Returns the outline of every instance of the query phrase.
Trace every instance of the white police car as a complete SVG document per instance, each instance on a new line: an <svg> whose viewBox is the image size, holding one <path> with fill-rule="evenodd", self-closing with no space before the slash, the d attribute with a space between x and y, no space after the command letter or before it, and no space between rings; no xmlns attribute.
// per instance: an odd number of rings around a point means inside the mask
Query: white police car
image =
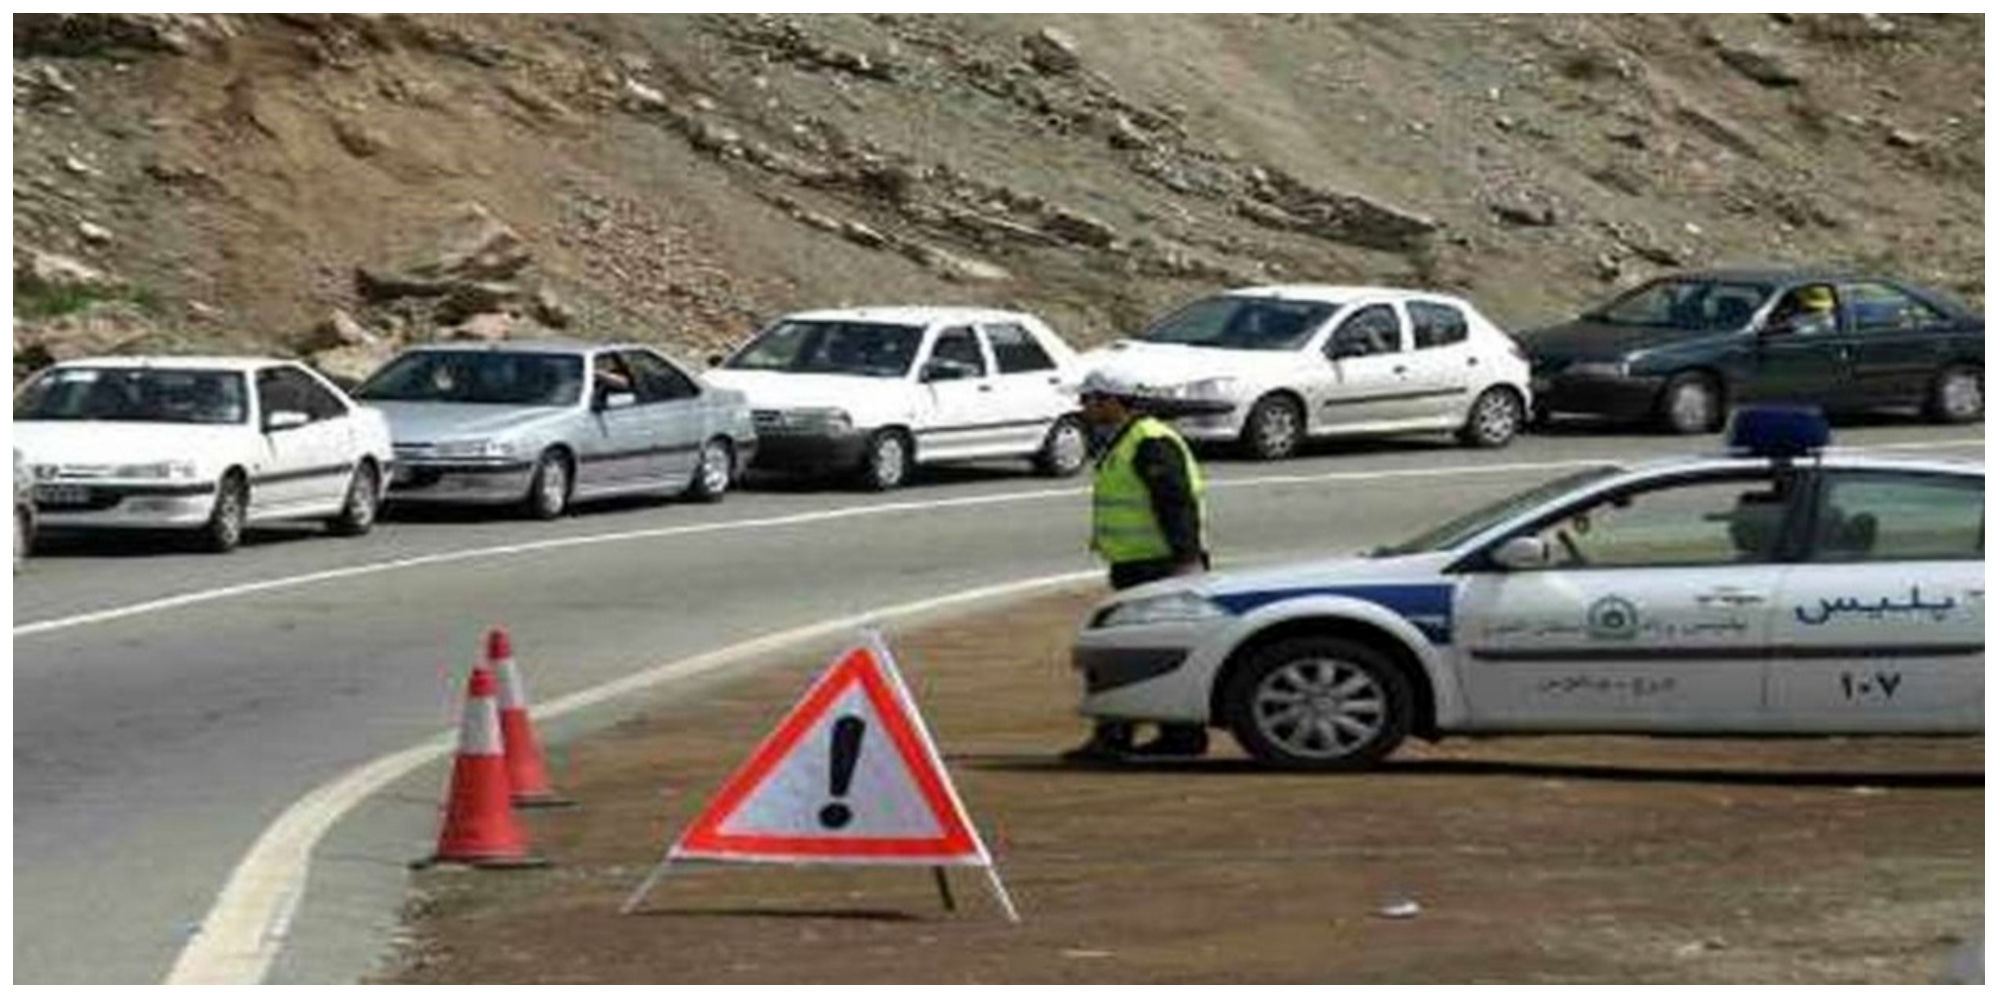
<svg viewBox="0 0 2000 1000"><path fill-rule="evenodd" d="M1733 455L1585 469L1501 501L1369 556L1172 580L1120 593L1095 608L1073 651L1087 690L1080 711L1091 717L1226 726L1251 755L1270 765L1303 768L1362 768L1391 752L1407 736L1516 732L1855 733L1974 733L1983 731L1983 464L1822 453L1826 426L1813 411L1744 409L1731 429Z"/></svg>

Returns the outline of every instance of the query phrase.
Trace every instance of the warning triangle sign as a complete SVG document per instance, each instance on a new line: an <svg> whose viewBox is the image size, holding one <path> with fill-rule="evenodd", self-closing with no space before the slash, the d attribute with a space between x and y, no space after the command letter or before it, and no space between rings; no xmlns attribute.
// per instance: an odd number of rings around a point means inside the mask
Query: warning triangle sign
<svg viewBox="0 0 2000 1000"><path fill-rule="evenodd" d="M951 784L928 733L886 650L871 641L847 651L827 670L726 784L669 851L668 859L989 866L988 856Z"/></svg>

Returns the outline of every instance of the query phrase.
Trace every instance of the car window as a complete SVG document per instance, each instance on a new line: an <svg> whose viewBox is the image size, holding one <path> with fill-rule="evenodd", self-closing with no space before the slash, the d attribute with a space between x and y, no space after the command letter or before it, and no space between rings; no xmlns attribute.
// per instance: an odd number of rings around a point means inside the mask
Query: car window
<svg viewBox="0 0 2000 1000"><path fill-rule="evenodd" d="M612 394L638 394L637 381L623 361L615 352L605 351L595 355L592 362L595 399Z"/></svg>
<svg viewBox="0 0 2000 1000"><path fill-rule="evenodd" d="M343 416L347 410L339 400L303 372L287 367L274 367L260 370L257 375L257 389L261 411L267 421L274 412L291 411L305 414L311 422Z"/></svg>
<svg viewBox="0 0 2000 1000"><path fill-rule="evenodd" d="M1984 478L1880 472L1836 472L1829 474L1814 513L1812 559L1817 562L1856 562L1983 559Z"/></svg>
<svg viewBox="0 0 2000 1000"><path fill-rule="evenodd" d="M1669 278L1652 282L1622 296L1608 305L1585 313L1583 319L1615 325L1655 326L1695 330L1737 330L1746 326L1757 310L1773 294L1773 288L1766 284Z"/></svg>
<svg viewBox="0 0 2000 1000"><path fill-rule="evenodd" d="M1799 335L1825 335L1837 332L1839 326L1837 319L1840 297L1832 286L1821 283L1801 286L1790 291L1781 296L1766 321L1766 329L1780 329Z"/></svg>
<svg viewBox="0 0 2000 1000"><path fill-rule="evenodd" d="M1395 353L1401 350L1401 324L1394 310L1389 305L1377 304L1364 307L1343 320L1329 340L1326 349L1327 356L1335 358Z"/></svg>
<svg viewBox="0 0 2000 1000"><path fill-rule="evenodd" d="M724 368L894 378L907 375L920 347L924 331L921 327L867 322L784 320L766 329L724 363Z"/></svg>
<svg viewBox="0 0 2000 1000"><path fill-rule="evenodd" d="M1338 303L1238 296L1219 296L1194 302L1155 322L1135 339L1148 342L1233 349L1282 351L1301 349L1339 307Z"/></svg>
<svg viewBox="0 0 2000 1000"><path fill-rule="evenodd" d="M297 380L299 397L305 406L305 411L314 420L335 419L347 415L347 406L335 393L309 374L296 368L282 369L285 378Z"/></svg>
<svg viewBox="0 0 2000 1000"><path fill-rule="evenodd" d="M620 355L637 379L637 393L642 404L691 398L699 394L696 384L669 362L648 351L636 350L624 352Z"/></svg>
<svg viewBox="0 0 2000 1000"><path fill-rule="evenodd" d="M940 332L932 350L932 360L950 362L962 367L969 377L980 377L986 374L986 365L977 340L971 327L953 327Z"/></svg>
<svg viewBox="0 0 2000 1000"><path fill-rule="evenodd" d="M1863 282L1842 286L1843 298L1849 311L1851 328L1857 333L1874 333L1932 328L1947 323L1946 317L1931 306L1890 285L1873 282Z"/></svg>
<svg viewBox="0 0 2000 1000"><path fill-rule="evenodd" d="M239 372L215 370L132 368L64 367L48 369L27 383L16 396L14 416L17 421L114 421L213 424L241 424L249 418L244 377Z"/></svg>
<svg viewBox="0 0 2000 1000"><path fill-rule="evenodd" d="M1772 561L1779 551L1799 479L1794 475L1765 474L1680 482L1649 489L1623 490L1589 505L1569 511L1535 533L1547 544L1552 566L1575 568L1632 568L1756 563Z"/></svg>
<svg viewBox="0 0 2000 1000"><path fill-rule="evenodd" d="M1056 369L1056 364L1029 330L1016 323L996 323L983 326L1001 374Z"/></svg>
<svg viewBox="0 0 2000 1000"><path fill-rule="evenodd" d="M1451 549L1470 541L1477 536L1533 509L1598 480L1621 473L1619 466L1604 465L1563 476L1471 511L1398 544L1376 548L1369 555L1377 558Z"/></svg>
<svg viewBox="0 0 2000 1000"><path fill-rule="evenodd" d="M1469 332L1467 321L1458 309L1442 303L1414 301L1405 304L1410 317L1414 348L1418 350L1461 342L1467 339Z"/></svg>
<svg viewBox="0 0 2000 1000"><path fill-rule="evenodd" d="M399 402L432 402L534 406L569 406L581 398L584 371L582 358L574 354L478 349L474 350L417 350L401 355L354 390L354 398L366 401Z"/></svg>

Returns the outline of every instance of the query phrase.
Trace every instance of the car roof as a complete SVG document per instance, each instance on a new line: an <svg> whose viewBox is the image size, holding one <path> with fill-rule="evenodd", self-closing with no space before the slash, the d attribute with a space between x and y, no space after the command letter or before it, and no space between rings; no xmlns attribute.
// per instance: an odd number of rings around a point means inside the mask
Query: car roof
<svg viewBox="0 0 2000 1000"><path fill-rule="evenodd" d="M126 368L153 368L178 370L201 369L219 369L248 372L275 365L301 365L297 360L271 357L239 356L177 356L97 356L72 359L60 362L50 367L61 368L91 367Z"/></svg>
<svg viewBox="0 0 2000 1000"><path fill-rule="evenodd" d="M802 321L858 321L927 327L947 323L984 322L1021 319L1029 315L1018 311L987 307L970 306L896 305L822 309L787 314L783 319Z"/></svg>
<svg viewBox="0 0 2000 1000"><path fill-rule="evenodd" d="M1795 460L1795 464L1828 469L1925 472L1984 476L1983 460L1912 457L1885 450L1863 449L1833 449L1817 457L1808 456ZM1656 458L1627 463L1608 462L1636 478L1667 472L1743 469L1750 470L1768 467L1770 459L1722 454L1718 455Z"/></svg>
<svg viewBox="0 0 2000 1000"><path fill-rule="evenodd" d="M573 339L539 339L535 340L509 340L489 342L472 340L436 341L409 346L405 352L428 351L478 351L526 353L585 354L595 351L616 351L644 349L671 356L672 351L660 345L625 341L598 342Z"/></svg>
<svg viewBox="0 0 2000 1000"><path fill-rule="evenodd" d="M1880 275L1871 275L1844 269L1821 267L1747 266L1718 268L1681 272L1663 276L1670 279L1771 284L1785 284L1807 282L1826 282L1830 283L1883 280L1903 284L1908 283Z"/></svg>
<svg viewBox="0 0 2000 1000"><path fill-rule="evenodd" d="M1452 302L1464 302L1461 297L1447 293L1382 286L1358 286L1315 284L1255 286L1231 289L1223 293L1230 296L1293 299L1338 303L1344 303L1363 298L1426 298Z"/></svg>

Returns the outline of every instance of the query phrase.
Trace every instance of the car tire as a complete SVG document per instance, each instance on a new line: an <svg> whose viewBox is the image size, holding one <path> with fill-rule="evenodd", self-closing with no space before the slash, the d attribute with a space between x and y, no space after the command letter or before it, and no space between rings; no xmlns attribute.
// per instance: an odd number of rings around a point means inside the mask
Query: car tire
<svg viewBox="0 0 2000 1000"><path fill-rule="evenodd" d="M527 516L540 520L551 520L561 517L568 509L573 492L572 466L567 455L561 450L552 448L542 453L538 459L526 494L521 504Z"/></svg>
<svg viewBox="0 0 2000 1000"><path fill-rule="evenodd" d="M1283 640L1254 651L1228 678L1220 701L1224 720L1243 749L1264 765L1293 770L1355 770L1373 765L1398 747L1410 730L1414 713L1410 682L1389 656L1364 643L1333 636L1311 636Z"/></svg>
<svg viewBox="0 0 2000 1000"><path fill-rule="evenodd" d="M907 480L912 464L910 439L899 430L885 429L876 431L866 442L857 479L863 489L874 492L886 492L900 487Z"/></svg>
<svg viewBox="0 0 2000 1000"><path fill-rule="evenodd" d="M379 509L381 495L379 474L372 463L363 462L358 465L350 483L340 512L326 522L330 532L338 536L353 537L368 534L374 526Z"/></svg>
<svg viewBox="0 0 2000 1000"><path fill-rule="evenodd" d="M685 493L686 497L697 502L714 503L722 500L733 482L735 470L734 449L724 438L715 438L705 443L701 449L697 464Z"/></svg>
<svg viewBox="0 0 2000 1000"><path fill-rule="evenodd" d="M1076 475L1089 461L1089 434L1081 420L1073 415L1065 415L1057 420L1050 428L1034 460L1036 469L1041 475L1053 478L1064 478Z"/></svg>
<svg viewBox="0 0 2000 1000"><path fill-rule="evenodd" d="M1714 379L1700 372L1682 372L1670 378L1660 393L1657 417L1662 428L1670 433L1684 435L1713 433L1719 429L1724 417L1723 394Z"/></svg>
<svg viewBox="0 0 2000 1000"><path fill-rule="evenodd" d="M247 520L248 490L246 482L241 473L231 472L226 474L218 485L215 502L208 520L198 532L202 546L210 552L225 553L233 550L240 545Z"/></svg>
<svg viewBox="0 0 2000 1000"><path fill-rule="evenodd" d="M1481 393L1469 408L1466 421L1457 434L1458 439L1467 446L1479 448L1501 448L1509 444L1522 428L1525 418L1524 409L1519 395L1504 386L1494 386Z"/></svg>
<svg viewBox="0 0 2000 1000"><path fill-rule="evenodd" d="M1943 370L1932 380L1924 407L1925 416L1936 423L1959 424L1975 422L1983 418L1983 370L1965 365L1954 365Z"/></svg>
<svg viewBox="0 0 2000 1000"><path fill-rule="evenodd" d="M1258 400L1247 415L1240 439L1240 447L1246 455L1260 461L1270 461L1288 458L1297 452L1304 436L1304 415L1299 404L1287 396L1272 394Z"/></svg>

